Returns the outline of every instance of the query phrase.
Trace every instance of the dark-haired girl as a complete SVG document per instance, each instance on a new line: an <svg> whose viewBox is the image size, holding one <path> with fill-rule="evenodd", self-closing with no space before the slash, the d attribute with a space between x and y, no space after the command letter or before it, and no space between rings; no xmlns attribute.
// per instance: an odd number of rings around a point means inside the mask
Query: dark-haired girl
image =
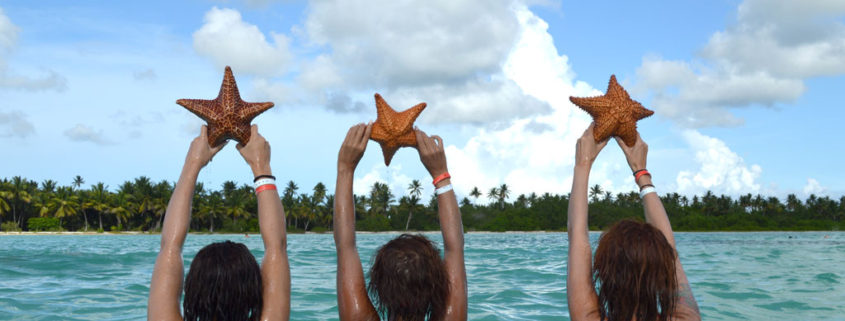
<svg viewBox="0 0 845 321"><path fill-rule="evenodd" d="M260 230L265 249L264 259L261 268L244 244L226 241L209 245L200 250L193 260L185 281L183 307L185 320L288 320L290 312L290 276L286 245L285 215L274 182L270 165L270 145L258 132L257 126L252 125L250 139L246 145L239 144L237 148L252 170L255 177ZM201 134L191 144L180 176L168 205L161 234L161 248L156 261L152 278L148 306L148 320L183 320L179 305L182 288L183 274L182 249L189 227L192 197L199 172L224 145L214 148L209 146L206 126L202 126Z"/></svg>
<svg viewBox="0 0 845 321"><path fill-rule="evenodd" d="M594 160L607 141L596 143L593 134L594 125L592 123L577 142L573 183L568 212L569 255L568 264L567 292L570 317L574 320L609 320L613 321L646 320L700 320L699 309L690 289L689 283L675 249L675 242L669 219L651 181L651 175L645 170L648 147L638 135L637 141L633 147L626 146L620 139L616 139L626 156L628 164L635 173L635 179L640 189L645 213L646 223L628 220L618 222L603 233L599 240L595 261L591 264L591 249L588 233L588 211L587 198L589 173Z"/></svg>
<svg viewBox="0 0 845 321"><path fill-rule="evenodd" d="M416 129L417 147L422 162L434 180L437 196L439 216L444 243L444 258L440 257L439 252L425 236L404 234L390 241L378 250L369 274L370 284L366 286L361 262L357 251L355 239L355 217L352 190L354 172L366 148L373 124L359 124L350 129L339 151L334 223L334 235L338 259L337 285L340 320L384 320L397 321L448 320L467 320L467 300L466 273L464 263L464 242L461 218L455 195L448 177L446 159L442 139L437 136L430 136ZM368 292L373 296L375 306L368 296Z"/></svg>

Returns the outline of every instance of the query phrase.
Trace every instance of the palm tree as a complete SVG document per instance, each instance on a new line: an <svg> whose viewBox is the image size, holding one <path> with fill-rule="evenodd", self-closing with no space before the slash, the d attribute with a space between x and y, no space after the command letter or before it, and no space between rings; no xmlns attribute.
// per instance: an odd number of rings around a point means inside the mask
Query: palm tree
<svg viewBox="0 0 845 321"><path fill-rule="evenodd" d="M420 181L415 179L410 183L408 187L409 195L408 202L410 206L409 215L406 221L405 231L407 231L412 217L414 208L417 206L421 196L422 188Z"/></svg>
<svg viewBox="0 0 845 321"><path fill-rule="evenodd" d="M498 199L499 195L499 191L497 187L492 187L488 192L487 197L492 201L494 201Z"/></svg>
<svg viewBox="0 0 845 321"><path fill-rule="evenodd" d="M8 200L12 198L12 193L7 190L7 183L4 178L4 180L0 182L0 215L7 213L11 210Z"/></svg>
<svg viewBox="0 0 845 321"><path fill-rule="evenodd" d="M73 180L72 184L74 188L78 189L81 185L85 183L84 179L79 175L76 175Z"/></svg>
<svg viewBox="0 0 845 321"><path fill-rule="evenodd" d="M591 200L594 203L598 202L598 196L602 194L603 190L600 185L597 184L590 188L589 192Z"/></svg>
<svg viewBox="0 0 845 321"><path fill-rule="evenodd" d="M21 208L21 202L29 204L31 201L31 195L28 190L28 184L25 179L19 176L14 176L11 181L11 188L9 191L11 194L10 200L13 216L13 221L17 222L18 226L23 226L23 214L22 212L19 218L16 211Z"/></svg>
<svg viewBox="0 0 845 321"><path fill-rule="evenodd" d="M294 204L297 193L299 187L294 181L290 180L287 184L284 190L282 197L282 201L284 208L291 212L289 216L294 216L294 222L296 218L293 214ZM289 228L291 221L289 218L287 221Z"/></svg>
<svg viewBox="0 0 845 321"><path fill-rule="evenodd" d="M49 201L49 211L52 213L53 217L59 218L61 227L62 220L66 217L71 217L78 214L79 202L77 196L73 194L72 188L68 187L60 187L55 195L56 196Z"/></svg>
<svg viewBox="0 0 845 321"><path fill-rule="evenodd" d="M85 207L95 209L93 210L97 211L99 224L99 230L102 231L103 230L102 219L102 213L108 209L108 204L107 202L109 193L106 186L102 182L98 182L96 185L92 185L90 190L91 196L85 206Z"/></svg>
<svg viewBox="0 0 845 321"><path fill-rule="evenodd" d="M504 209L505 200L509 197L510 193L510 189L509 191L507 184L503 184L499 187L498 191L499 193L498 197L501 209Z"/></svg>
<svg viewBox="0 0 845 321"><path fill-rule="evenodd" d="M473 187L473 188L469 194L470 194L470 196L474 197L477 203L478 196L479 197L483 195L478 188L479 187Z"/></svg>
<svg viewBox="0 0 845 321"><path fill-rule="evenodd" d="M371 214L381 214L387 216L389 207L391 203L395 200L394 196L390 190L389 186L387 184L379 182L375 182L372 186L369 199L371 207L370 210Z"/></svg>

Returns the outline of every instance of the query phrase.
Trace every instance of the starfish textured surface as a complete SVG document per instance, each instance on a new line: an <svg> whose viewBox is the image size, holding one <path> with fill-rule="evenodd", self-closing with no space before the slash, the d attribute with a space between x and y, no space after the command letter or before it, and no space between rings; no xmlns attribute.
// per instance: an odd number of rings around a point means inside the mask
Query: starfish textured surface
<svg viewBox="0 0 845 321"><path fill-rule="evenodd" d="M184 107L207 122L208 126L208 140L213 148L220 145L228 139L233 139L245 145L250 137L250 123L257 116L275 105L271 102L252 103L243 101L240 96L231 68L226 65L223 80L218 96L213 100L187 99L179 99L176 103Z"/></svg>
<svg viewBox="0 0 845 321"><path fill-rule="evenodd" d="M416 137L413 127L413 123L426 106L426 103L420 103L402 112L397 112L376 92L375 97L377 112L377 118L373 126L371 133L370 138L380 144L384 155L385 165L389 166L393 156L400 147L417 147Z"/></svg>
<svg viewBox="0 0 845 321"><path fill-rule="evenodd" d="M603 141L612 136L620 137L624 141L627 146L633 146L636 142L637 135L636 122L641 119L651 116L654 112L643 107L639 102L632 100L626 91L617 82L615 75L611 75L606 94L602 96L580 98L582 97L570 97L570 101L591 115L595 123L594 133L594 137L597 142Z"/></svg>

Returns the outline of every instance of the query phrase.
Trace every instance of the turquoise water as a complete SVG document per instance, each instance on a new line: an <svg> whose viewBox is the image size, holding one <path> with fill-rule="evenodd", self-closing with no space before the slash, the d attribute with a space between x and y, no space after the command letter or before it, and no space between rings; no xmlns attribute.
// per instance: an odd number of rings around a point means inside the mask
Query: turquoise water
<svg viewBox="0 0 845 321"><path fill-rule="evenodd" d="M676 233L679 252L705 320L845 320L845 232L774 232L770 233ZM159 244L159 235L0 235L0 320L137 320L145 318L149 282ZM466 234L466 259L468 276L470 320L568 320L565 285L567 235L560 233ZM332 235L289 235L289 253L292 271L292 320L336 320L335 273L335 254ZM228 239L245 243L259 259L263 255L260 237L256 235L246 239L243 235L189 235L185 247L186 266L201 247L211 242ZM368 267L373 250L397 234L358 234L358 243L364 265ZM440 234L426 234L442 246ZM591 239L595 242L599 234L591 233Z"/></svg>

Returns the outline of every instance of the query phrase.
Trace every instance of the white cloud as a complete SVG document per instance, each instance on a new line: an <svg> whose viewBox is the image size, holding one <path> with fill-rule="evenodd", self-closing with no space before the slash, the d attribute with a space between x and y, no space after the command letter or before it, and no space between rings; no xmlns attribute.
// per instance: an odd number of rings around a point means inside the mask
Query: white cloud
<svg viewBox="0 0 845 321"><path fill-rule="evenodd" d="M379 92L399 110L425 100L429 107L420 117L420 123L442 123L446 122L475 124L506 123L516 118L549 113L548 105L527 95L510 79L502 74L502 66L517 40L518 24L512 0L491 0L480 6L473 2L441 0L421 2L380 1L323 1L310 3L307 17L301 30L306 42L318 51L314 58L303 62L293 83L275 83L264 79L256 82L259 91L279 102L312 106L323 106L338 112L357 112L373 106L372 93Z"/></svg>
<svg viewBox="0 0 845 321"><path fill-rule="evenodd" d="M98 131L89 126L78 124L74 127L64 131L64 135L73 141L80 142L89 142L94 143L100 145L104 145L111 144L114 143L106 139L103 135L102 130Z"/></svg>
<svg viewBox="0 0 845 321"><path fill-rule="evenodd" d="M24 138L34 133L34 125L26 119L26 115L18 111L13 111L11 112L0 112L0 137L17 137Z"/></svg>
<svg viewBox="0 0 845 321"><path fill-rule="evenodd" d="M679 172L676 179L677 191L682 194L701 194L708 190L718 193L734 195L759 192L761 187L757 180L762 172L762 168L758 165L747 165L741 156L730 150L724 142L718 139L704 135L695 130L685 130L682 135L694 153L698 169L694 170L684 170Z"/></svg>
<svg viewBox="0 0 845 321"><path fill-rule="evenodd" d="M30 91L34 91L51 89L58 91L62 91L67 88L66 79L61 75L51 70L46 71L49 74L41 78L32 78L25 76L15 74L9 70L6 60L6 56L15 49L20 28L15 25L4 13L0 7L0 88L20 89Z"/></svg>
<svg viewBox="0 0 845 321"><path fill-rule="evenodd" d="M281 75L287 72L286 68L291 59L291 54L288 50L289 38L283 34L271 33L272 43L267 41L266 37L256 26L243 21L240 13L232 9L219 9L215 7L206 13L203 26L193 34L193 45L196 52L210 58L221 69L228 64L235 71L267 76Z"/></svg>
<svg viewBox="0 0 845 321"><path fill-rule="evenodd" d="M827 190L827 189L822 186L817 180L812 178L808 178L807 183L803 188L803 195L808 196L814 194L818 196L825 195Z"/></svg>
<svg viewBox="0 0 845 321"><path fill-rule="evenodd" d="M462 82L473 78L480 73L492 73L497 71L514 42L518 25L511 9L511 0L490 0L481 5L471 1L436 0L414 2L385 0L344 0L340 1L317 1L309 3L309 13L305 23L305 31L314 43L331 47L331 59L339 66L344 66L343 75L353 85L384 87L409 86L445 82Z"/></svg>
<svg viewBox="0 0 845 321"><path fill-rule="evenodd" d="M391 167L387 167L382 163L378 163L372 167L370 171L362 176L358 175L353 184L353 193L357 195L368 195L375 182L387 183L397 202L402 196L406 195L407 187L413 179L402 173L402 165L393 163ZM423 195L427 195L434 191L423 183ZM379 147L375 144L371 144L370 149Z"/></svg>
<svg viewBox="0 0 845 321"><path fill-rule="evenodd" d="M460 194L467 195L474 186L485 192L490 188L506 183L512 191L513 198L522 193L545 193L566 194L571 188L575 143L591 121L587 114L579 111L567 99L572 95L579 96L594 95L599 92L585 83L576 81L566 56L558 54L551 36L547 31L548 25L541 19L525 8L515 10L521 26L519 39L503 66L504 75L516 84L525 93L549 105L551 109L551 114L523 117L500 129L481 128L464 146L451 145L446 141L449 166L454 175L453 183ZM624 187L618 179L628 178L629 173L623 162L600 162L595 165L591 175L591 184L600 184L604 189L621 192Z"/></svg>
<svg viewBox="0 0 845 321"><path fill-rule="evenodd" d="M10 51L15 46L20 29L15 25L12 22L4 13L3 9L0 7L0 54L6 51ZM0 66L2 66L2 60L0 60Z"/></svg>
<svg viewBox="0 0 845 321"><path fill-rule="evenodd" d="M700 53L702 59L694 62L668 61L655 57L646 57L637 71L638 87L650 90L655 94L652 104L658 115L671 119L681 127L738 126L743 121L731 114L730 109L759 105L766 106L794 101L805 92L804 78L845 74L845 25L841 22L845 12L845 2L824 0L793 1L789 0L747 0L739 6L736 23L725 30L715 33Z"/></svg>

